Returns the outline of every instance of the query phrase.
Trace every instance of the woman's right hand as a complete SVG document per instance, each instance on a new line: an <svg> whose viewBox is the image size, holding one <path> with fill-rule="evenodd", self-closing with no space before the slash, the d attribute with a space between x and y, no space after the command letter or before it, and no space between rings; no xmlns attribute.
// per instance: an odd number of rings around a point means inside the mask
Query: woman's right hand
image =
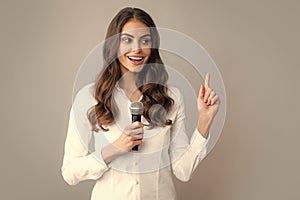
<svg viewBox="0 0 300 200"><path fill-rule="evenodd" d="M140 122L135 122L130 125L126 127L123 131L121 135L117 140L103 148L101 153L104 161L107 164L118 157L119 156L127 152L131 151L131 150L135 145L139 145L142 144L143 134L143 127L144 125Z"/></svg>
<svg viewBox="0 0 300 200"><path fill-rule="evenodd" d="M132 148L137 145L141 145L142 144L143 134L144 133L143 128L144 125L140 122L135 122L131 124L124 129L121 135L117 140L113 142L113 145L125 153L131 151Z"/></svg>

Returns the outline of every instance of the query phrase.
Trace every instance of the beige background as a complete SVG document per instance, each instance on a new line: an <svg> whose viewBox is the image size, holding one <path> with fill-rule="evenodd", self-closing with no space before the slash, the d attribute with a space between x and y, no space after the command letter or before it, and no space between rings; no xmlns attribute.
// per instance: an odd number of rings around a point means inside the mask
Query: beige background
<svg viewBox="0 0 300 200"><path fill-rule="evenodd" d="M300 3L296 0L260 0L158 1L141 0L137 1L55 0L1 0L0 10L1 46L0 60L1 66L0 80L1 94L1 135L0 146L1 158L0 199L18 200L88 199L93 182L87 181L73 187L67 185L62 179L60 171L69 110L71 105L72 88L76 73L81 63L90 50L103 40L108 23L118 10L127 5L133 5L143 8L152 15L158 26L175 29L191 36L205 47L218 66L225 84L227 95L227 117L221 137L214 149L196 171L191 181L187 183L176 182L179 199L235 200L272 199L282 199L295 200L300 198L299 113L299 75L300 29L299 24L300 14Z"/></svg>

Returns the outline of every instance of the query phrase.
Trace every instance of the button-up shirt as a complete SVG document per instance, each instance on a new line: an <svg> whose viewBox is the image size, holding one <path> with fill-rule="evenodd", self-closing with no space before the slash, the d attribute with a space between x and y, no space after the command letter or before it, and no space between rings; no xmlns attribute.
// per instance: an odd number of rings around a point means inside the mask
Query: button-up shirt
<svg viewBox="0 0 300 200"><path fill-rule="evenodd" d="M88 84L77 93L72 106L70 112L63 162L61 170L63 177L68 184L75 185L81 181L91 179L96 181L91 196L91 200L99 200L103 199L116 200L171 200L176 199L176 194L172 178L172 173L182 181L188 181L198 164L206 155L208 138L207 140L200 134L196 128L190 140L185 131L184 121L185 117L183 98L180 92L177 88L172 87L168 89L168 94L174 100L174 104L167 114L167 118L172 120L172 125L167 125L163 127L150 127L144 126L144 135L142 144L137 152L128 152L118 157L108 164L103 161L101 149L114 141L122 134L122 130L131 123L130 101L123 90L117 84L112 97L118 109L118 113L115 117L115 124L104 126L108 131L91 132L91 127L87 117L87 111L97 103L93 96L94 92L94 84ZM146 124L148 123L142 115L142 122Z"/></svg>

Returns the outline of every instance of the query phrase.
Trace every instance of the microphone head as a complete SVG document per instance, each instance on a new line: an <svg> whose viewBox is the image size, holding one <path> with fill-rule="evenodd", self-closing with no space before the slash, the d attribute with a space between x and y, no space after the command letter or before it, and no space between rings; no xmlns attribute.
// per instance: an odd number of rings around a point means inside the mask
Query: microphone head
<svg viewBox="0 0 300 200"><path fill-rule="evenodd" d="M140 102L133 102L132 104L131 102L130 111L132 115L142 115L143 113L143 104Z"/></svg>

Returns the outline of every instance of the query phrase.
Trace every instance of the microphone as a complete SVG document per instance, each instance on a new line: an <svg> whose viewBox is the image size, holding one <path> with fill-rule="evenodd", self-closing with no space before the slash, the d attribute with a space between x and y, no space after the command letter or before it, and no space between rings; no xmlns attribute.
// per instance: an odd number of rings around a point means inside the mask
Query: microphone
<svg viewBox="0 0 300 200"><path fill-rule="evenodd" d="M132 123L137 121L140 122L141 122L141 116L143 113L143 104L140 102L133 102L132 104L131 102L130 110L132 117ZM132 151L138 151L138 145L137 145L132 148Z"/></svg>

